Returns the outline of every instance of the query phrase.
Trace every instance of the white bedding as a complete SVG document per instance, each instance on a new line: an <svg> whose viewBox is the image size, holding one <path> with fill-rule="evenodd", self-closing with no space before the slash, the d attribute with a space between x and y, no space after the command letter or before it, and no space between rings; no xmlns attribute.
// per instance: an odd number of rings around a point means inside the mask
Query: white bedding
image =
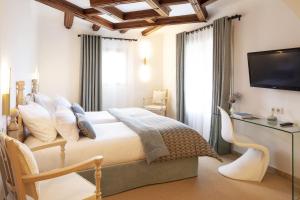
<svg viewBox="0 0 300 200"><path fill-rule="evenodd" d="M100 111L98 112L85 112L85 115L88 120L93 124L98 124L109 123L118 122L118 120L108 112L106 111Z"/></svg>
<svg viewBox="0 0 300 200"><path fill-rule="evenodd" d="M80 138L79 141L71 143L67 143L66 148L66 166L78 163L85 160L94 157L92 156L100 155L104 156L103 166L107 166L117 164L141 160L145 159L145 155L143 149L139 136L133 131L121 122L113 122L115 123L94 124L97 135L95 140L84 137ZM44 150L38 151L34 153L41 172L50 170L55 168L60 167L60 147L54 147ZM30 147L32 147L42 143L42 142L31 136L26 139L25 143Z"/></svg>

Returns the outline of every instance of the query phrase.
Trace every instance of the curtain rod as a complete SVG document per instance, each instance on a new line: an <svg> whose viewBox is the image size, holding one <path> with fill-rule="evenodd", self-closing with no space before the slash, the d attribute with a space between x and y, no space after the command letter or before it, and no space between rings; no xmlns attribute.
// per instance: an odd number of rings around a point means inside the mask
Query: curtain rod
<svg viewBox="0 0 300 200"><path fill-rule="evenodd" d="M101 35L101 38L106 39L115 40L119 40L132 41L139 41L136 39L130 39L122 38L108 37L102 37ZM79 37L83 36L79 34L78 37Z"/></svg>
<svg viewBox="0 0 300 200"><path fill-rule="evenodd" d="M195 32L200 31L213 27L213 24L209 24L209 25L204 26L200 28L187 32L187 34L190 34ZM228 20L232 20L237 19L240 21L242 16L243 15L235 15L228 17Z"/></svg>

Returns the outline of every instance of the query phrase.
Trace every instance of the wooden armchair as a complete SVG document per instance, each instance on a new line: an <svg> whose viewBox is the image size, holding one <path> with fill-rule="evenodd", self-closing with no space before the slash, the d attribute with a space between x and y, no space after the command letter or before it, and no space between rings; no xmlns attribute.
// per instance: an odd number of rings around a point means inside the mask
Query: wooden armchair
<svg viewBox="0 0 300 200"><path fill-rule="evenodd" d="M152 97L147 98L143 98L143 106L145 109L160 115L166 116L167 103L168 97L168 91L166 90L154 90L153 93Z"/></svg>
<svg viewBox="0 0 300 200"><path fill-rule="evenodd" d="M98 156L75 165L53 170L47 172L39 173L38 167L32 152L26 145L13 138L9 137L4 134L0 134L0 152L2 163L1 172L5 188L6 196L20 200L34 199L35 200L61 200L72 199L101 200L100 184L101 174L101 165L103 158L102 156ZM96 186L92 184L74 172L77 172L90 169L95 168L95 180ZM65 146L65 141L58 141L58 142L41 146L35 147L31 150L36 151L55 146Z"/></svg>

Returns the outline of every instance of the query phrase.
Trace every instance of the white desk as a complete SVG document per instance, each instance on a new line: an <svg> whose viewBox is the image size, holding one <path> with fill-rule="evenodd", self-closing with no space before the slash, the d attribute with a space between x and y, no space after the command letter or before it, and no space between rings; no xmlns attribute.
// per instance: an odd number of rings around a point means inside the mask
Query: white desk
<svg viewBox="0 0 300 200"><path fill-rule="evenodd" d="M299 182L300 180L296 180L295 176L296 172L296 170L300 170L300 166L295 166L296 161L295 163L296 156L300 158L300 155L296 155L295 137L299 137L300 139L300 126L282 127L280 125L281 121L275 122L269 122L265 119L260 118L248 119L241 119L233 117L230 117L234 120L242 121L243 122L265 127L277 130L291 135L292 139L292 188L292 200L300 200L300 187Z"/></svg>

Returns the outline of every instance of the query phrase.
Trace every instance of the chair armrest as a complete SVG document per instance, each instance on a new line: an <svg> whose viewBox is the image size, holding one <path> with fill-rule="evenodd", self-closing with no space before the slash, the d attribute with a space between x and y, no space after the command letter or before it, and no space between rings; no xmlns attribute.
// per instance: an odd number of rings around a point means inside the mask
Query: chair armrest
<svg viewBox="0 0 300 200"><path fill-rule="evenodd" d="M33 152L49 148L57 146L59 146L64 149L67 142L65 139L60 139L55 141L47 143L46 143L30 148Z"/></svg>
<svg viewBox="0 0 300 200"><path fill-rule="evenodd" d="M68 174L94 168L99 169L101 168L101 166L103 158L102 156L97 156L93 158L92 158L77 164L70 166L41 173L37 174L21 176L24 183L32 183L49 179L51 179Z"/></svg>

